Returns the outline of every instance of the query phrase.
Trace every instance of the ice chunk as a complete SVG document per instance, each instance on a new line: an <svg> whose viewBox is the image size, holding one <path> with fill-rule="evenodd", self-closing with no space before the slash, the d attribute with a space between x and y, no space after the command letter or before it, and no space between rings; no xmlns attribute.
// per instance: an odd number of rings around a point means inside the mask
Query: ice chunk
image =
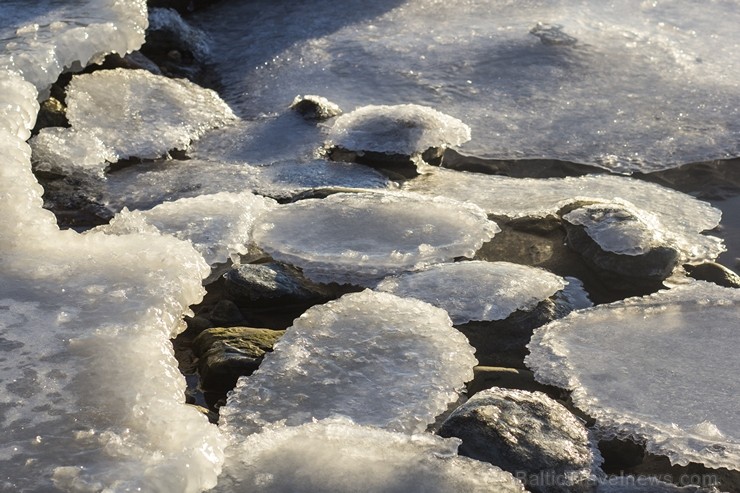
<svg viewBox="0 0 740 493"><path fill-rule="evenodd" d="M144 42L144 31L147 25L146 0L76 0L72 2L46 0L37 2L0 1L0 19L4 20L0 28L0 68L19 72L42 93L55 81L60 73L69 70L79 70L88 64L100 62L107 53L125 54L139 48Z"/></svg>
<svg viewBox="0 0 740 493"><path fill-rule="evenodd" d="M462 324L470 321L503 320L516 310L530 310L543 300L563 289L567 283L563 278L538 268L504 262L469 261L435 265L418 272L406 273L384 279L377 287L378 290L392 293L399 296L416 298L446 310L455 324Z"/></svg>
<svg viewBox="0 0 740 493"><path fill-rule="evenodd" d="M67 89L67 116L72 128L89 132L98 138L117 155L119 159L131 157L146 158L158 158L173 149L187 149L191 141L210 129L233 122L236 118L230 109L214 91L202 88L184 79L171 79L142 70L115 69L74 76Z"/></svg>
<svg viewBox="0 0 740 493"><path fill-rule="evenodd" d="M30 130L34 125L39 106L35 99L37 94L35 88L15 73L0 70L0 132L6 132L11 135L25 140L30 137Z"/></svg>
<svg viewBox="0 0 740 493"><path fill-rule="evenodd" d="M58 172L69 175L81 173L100 177L104 177L104 171L109 163L117 161L117 155L106 147L100 139L88 131L76 131L72 129L59 127L43 128L30 142L33 152L33 159L37 170Z"/></svg>
<svg viewBox="0 0 740 493"><path fill-rule="evenodd" d="M478 205L490 214L516 218L553 216L565 205L580 200L587 201L618 202L650 213L640 213L655 230L652 234L661 234L683 253L684 260L698 260L713 259L725 249L720 238L698 234L702 231L713 229L719 224L721 212L709 204L682 193L654 184L626 177L607 175L590 175L578 177L539 179L517 178L453 171L440 168L423 167L425 174L404 184L406 190L433 195L439 195L459 200L466 200Z"/></svg>
<svg viewBox="0 0 740 493"><path fill-rule="evenodd" d="M737 323L740 313L740 291L699 281L642 298L632 298L619 302L573 313L536 330L529 347L531 353L526 360L540 382L571 389L574 403L594 418L603 433L645 441L649 452L668 456L673 464L703 463L708 467L738 470L740 463L740 395L737 386L740 363L737 355L740 339Z"/></svg>
<svg viewBox="0 0 740 493"><path fill-rule="evenodd" d="M201 253L208 264L223 263L230 259L237 263L240 255L248 254L252 227L258 216L277 205L274 200L258 196L249 192L237 193L222 192L217 194L186 198L171 202L165 202L147 211L130 211L125 209L114 217L109 224L95 229L110 234L124 234L149 231L152 226L159 232L170 234L182 240L189 240L197 251Z"/></svg>
<svg viewBox="0 0 740 493"><path fill-rule="evenodd" d="M269 491L275 493L345 493L351 491L398 493L418 492L435 493L455 493L459 492L482 493L525 493L522 484L508 473L489 464L455 455L460 440L441 438L431 434L408 435L357 425L345 420L332 419L307 424L297 427L277 427L234 441L227 464L215 492Z"/></svg>
<svg viewBox="0 0 740 493"><path fill-rule="evenodd" d="M394 106L365 106L337 118L329 133L330 143L347 150L409 155L419 154L430 148L436 148L460 145L471 139L470 128L457 119L428 107L412 104L405 104Z"/></svg>
<svg viewBox="0 0 740 493"><path fill-rule="evenodd" d="M254 240L257 245L278 260L300 267L309 278L322 282L354 283L361 285L371 285L381 278L393 273L420 268L428 264L447 261L459 256L471 257L478 248L498 231L498 227L476 206L439 197L433 198L407 193L338 193L323 199L309 199L285 205L265 215L255 226Z"/></svg>
<svg viewBox="0 0 740 493"><path fill-rule="evenodd" d="M642 255L659 246L667 245L668 241L665 237L659 220L650 213L636 209L625 203L598 203L580 207L564 215L563 219L569 223L575 225L582 226L589 237L597 243L602 250L622 255L636 256Z"/></svg>
<svg viewBox="0 0 740 493"><path fill-rule="evenodd" d="M220 413L228 433L244 435L257 431L267 424L283 422L292 426L337 415L349 417L357 423L410 433L422 431L458 397L457 391L473 377L474 351L463 334L454 329L445 311L420 301L366 290L359 293L348 294L335 301L313 307L298 318L251 376L241 378Z"/></svg>

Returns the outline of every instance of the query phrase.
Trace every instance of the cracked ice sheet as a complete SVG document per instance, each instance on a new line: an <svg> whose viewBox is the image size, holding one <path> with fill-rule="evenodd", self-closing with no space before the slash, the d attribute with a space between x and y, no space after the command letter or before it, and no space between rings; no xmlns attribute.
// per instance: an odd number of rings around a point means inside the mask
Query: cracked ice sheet
<svg viewBox="0 0 740 493"><path fill-rule="evenodd" d="M305 163L283 163L266 166L253 166L243 163L224 163L193 159L183 161L175 160L158 163L147 163L122 169L108 175L106 181L90 181L82 192L76 189L74 193L82 193L88 199L100 204L114 214L125 208L142 210L149 209L166 201L222 192L236 193L249 191L277 199L287 199L299 193L316 188L335 187L382 189L391 187L392 183L384 175L366 166L348 163L337 163L324 160L317 160Z"/></svg>
<svg viewBox="0 0 740 493"><path fill-rule="evenodd" d="M274 200L255 195L249 192L235 193L221 192L221 193L181 199L173 202L165 202L147 211L129 211L125 209L114 217L109 224L93 229L110 234L124 234L156 231L166 234L170 234L182 240L190 241L194 247L204 258L209 265L227 262L230 258L234 262L238 262L241 256L250 253L251 230L255 221L261 214L277 205Z"/></svg>
<svg viewBox="0 0 740 493"><path fill-rule="evenodd" d="M477 364L473 349L463 334L454 329L445 311L418 300L400 298L392 294L367 291L348 294L335 301L313 307L298 318L251 376L240 378L226 405L221 408L222 428L228 434L243 436L256 432L271 423L282 423L293 426L334 416L345 416L357 423L410 433L420 433L458 397L458 392L473 375L472 368Z"/></svg>
<svg viewBox="0 0 740 493"><path fill-rule="evenodd" d="M540 302L561 290L568 284L563 278L542 269L505 262L468 261L434 265L418 272L406 273L384 279L377 287L378 290L395 294L399 296L416 298L446 310L455 324L462 324L474 320L503 320L516 310L530 310Z"/></svg>
<svg viewBox="0 0 740 493"><path fill-rule="evenodd" d="M509 473L489 464L457 455L459 440L442 438L432 434L408 435L356 424L344 419L328 419L295 427L272 427L260 433L236 438L224 471L214 492L244 493L261 490L277 493L343 493L351 491L395 493L421 492L432 493L455 493L459 492L482 493L526 493L522 484Z"/></svg>
<svg viewBox="0 0 740 493"><path fill-rule="evenodd" d="M484 209L489 214L513 218L533 217L538 218L554 215L564 206L577 200L626 203L643 211L650 216L650 221L671 245L681 252L684 260L714 260L725 248L720 238L699 234L717 226L721 218L721 211L702 201L683 193L654 184L627 177L602 174L577 177L539 179L510 177L449 170L425 165L422 176L405 182L403 188L413 192L471 202Z"/></svg>
<svg viewBox="0 0 740 493"><path fill-rule="evenodd" d="M360 193L337 193L322 199L308 199L281 206L262 216L254 228L254 243L275 259L301 268L306 276L317 282L351 283L370 287L388 275L421 268L430 264L450 261L457 257L472 257L484 242L492 238L499 229L478 206L440 197L427 197L419 194L395 192L364 192Z"/></svg>
<svg viewBox="0 0 740 493"><path fill-rule="evenodd" d="M739 155L740 113L740 56L735 29L740 20L735 2L728 0L699 3L694 0L659 2L623 0L574 4L565 0L514 2L504 0L435 2L431 0L343 3L342 15L337 15L335 3L328 0L313 0L300 10L276 2L225 3L200 17L200 25L214 40L213 59L225 85L225 97L246 118L260 119L285 107L296 94L319 93L348 110L369 104L423 104L465 121L473 129L473 140L462 147L462 152L497 159L549 158L597 165L622 172L659 170L686 163ZM577 40L574 44L548 45L529 32L539 23L554 26ZM232 26L235 18L248 20L237 30Z"/></svg>
<svg viewBox="0 0 740 493"><path fill-rule="evenodd" d="M596 419L598 427L605 436L631 437L643 442L651 453L668 456L673 464L702 463L708 467L740 470L740 392L738 388L740 333L736 328L740 315L740 291L697 281L692 284L640 298L634 298L574 313L536 330L529 345L530 354L525 361L540 382L572 390L574 404Z"/></svg>

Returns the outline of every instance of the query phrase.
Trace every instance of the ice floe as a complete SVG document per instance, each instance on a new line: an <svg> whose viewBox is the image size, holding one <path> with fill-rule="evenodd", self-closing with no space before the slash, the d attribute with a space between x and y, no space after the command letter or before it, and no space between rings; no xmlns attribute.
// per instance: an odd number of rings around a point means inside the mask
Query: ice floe
<svg viewBox="0 0 740 493"><path fill-rule="evenodd" d="M261 214L277 205L274 200L255 195L249 192L236 193L222 192L217 194L180 199L176 201L163 203L147 211L130 211L125 209L111 220L110 224L98 227L94 231L102 231L109 234L126 234L138 232L157 231L190 241L197 251L201 253L208 264L212 265L230 260L238 263L240 256L249 253L250 235L253 224Z"/></svg>
<svg viewBox="0 0 740 493"><path fill-rule="evenodd" d="M617 202L637 210L639 214L653 230L653 235L661 235L681 252L684 260L698 260L713 259L725 249L720 238L699 234L718 226L722 213L707 203L685 194L654 184L626 177L599 174L576 177L541 179L517 178L453 171L440 168L424 167L425 174L404 184L404 189L420 193L445 196L458 200L466 200L479 206L491 214L513 219L527 217L541 218L556 215L564 206L577 201Z"/></svg>
<svg viewBox="0 0 740 493"><path fill-rule="evenodd" d="M715 1L696 9L694 1L646 2L638 0L580 3L562 2L513 2L506 0L440 3L434 0L411 0L375 3L352 1L339 14L333 1L315 0L299 14L284 4L222 3L199 17L200 25L214 40L213 61L223 77L225 98L245 117L253 118L279 111L297 94L318 90L345 109L366 105L424 104L461 119L473 128L473 139L461 148L469 154L497 159L547 158L596 165L622 172L650 171L738 155L740 58L736 43L737 8L733 1ZM234 18L245 20L240 29L233 29Z"/></svg>
<svg viewBox="0 0 740 493"><path fill-rule="evenodd" d="M70 70L79 71L88 64L100 62L107 53L125 54L138 48L144 41L144 31L147 25L146 0L80 0L73 2L46 1L42 2L0 2L0 16L3 20L0 30L0 68L19 72L42 93L55 81L60 73Z"/></svg>
<svg viewBox="0 0 740 493"><path fill-rule="evenodd" d="M277 493L344 493L350 491L365 491L395 493L421 492L434 493L455 493L463 491L473 493L525 493L525 488L510 474L489 464L455 455L460 440L441 438L431 434L409 435L354 424L348 420L329 419L294 427L275 427L245 438L239 437L234 440L229 457L215 492L241 492L265 490Z"/></svg>
<svg viewBox="0 0 740 493"><path fill-rule="evenodd" d="M428 107L412 104L391 106L364 106L337 118L329 133L329 139L331 144L350 151L409 155L420 154L430 148L442 148L450 146L458 146L470 139L470 128L459 120Z"/></svg>
<svg viewBox="0 0 740 493"><path fill-rule="evenodd" d="M440 197L429 197L407 193L336 193L324 199L307 199L282 206L264 215L254 228L254 242L276 259L300 267L306 276L316 281L372 285L385 276L407 270L417 269L429 264L447 261L460 256L469 257L498 231L496 224L488 220L484 212L476 206Z"/></svg>
<svg viewBox="0 0 740 493"><path fill-rule="evenodd" d="M90 132L84 130L80 131L61 127L43 128L30 142L33 152L34 170L48 171L68 175L88 174L102 178L106 167L111 163L117 161L117 156L112 150L105 146L101 140Z"/></svg>
<svg viewBox="0 0 740 493"><path fill-rule="evenodd" d="M736 328L740 313L740 291L699 281L641 298L634 298L573 313L536 330L529 346L531 353L526 360L540 382L571 389L574 404L596 419L597 427L607 436L627 437L644 442L651 453L668 456L673 464L702 463L708 467L738 470L740 462L740 393L737 388L737 376L740 372L740 361L737 357L740 334Z"/></svg>
<svg viewBox="0 0 740 493"><path fill-rule="evenodd" d="M563 289L568 284L563 278L541 269L505 262L469 261L434 265L417 272L406 273L384 279L377 286L378 290L392 293L399 296L416 298L446 310L455 324L462 324L470 321L499 320L505 319L516 310L530 310L543 300Z"/></svg>
<svg viewBox="0 0 740 493"><path fill-rule="evenodd" d="M463 334L454 329L445 311L420 301L366 290L359 293L348 294L335 301L313 307L298 318L251 376L241 378L220 413L226 433L245 435L258 431L268 423L283 423L293 426L338 415L347 417L359 424L370 425L407 433L420 432L459 397L457 393L473 375L474 351Z"/></svg>
<svg viewBox="0 0 740 493"><path fill-rule="evenodd" d="M67 89L67 117L73 129L86 131L97 137L120 159L132 157L145 158L159 158L172 149L187 149L191 142L210 129L233 122L236 118L230 109L214 91L202 88L184 79L171 79L142 70L115 69L74 76Z"/></svg>

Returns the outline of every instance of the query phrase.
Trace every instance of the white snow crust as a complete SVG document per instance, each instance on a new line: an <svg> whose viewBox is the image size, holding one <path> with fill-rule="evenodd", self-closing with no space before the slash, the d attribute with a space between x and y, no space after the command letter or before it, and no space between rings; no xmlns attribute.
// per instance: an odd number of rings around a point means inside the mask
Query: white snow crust
<svg viewBox="0 0 740 493"><path fill-rule="evenodd" d="M214 91L200 87L184 79L173 79L153 74L145 70L114 69L74 76L67 89L67 117L73 129L86 131L97 137L120 159L132 157L145 158L159 158L172 149L186 150L192 141L208 130L231 123L236 119L231 110Z"/></svg>
<svg viewBox="0 0 740 493"><path fill-rule="evenodd" d="M127 234L137 232L156 231L174 236L182 240L190 241L196 250L201 253L209 266L230 260L239 262L240 255L248 254L251 241L251 232L254 222L261 214L277 205L274 200L247 192L237 193L222 192L217 194L186 198L171 202L166 202L146 211L131 211L125 209L114 217L109 224L94 229L110 234Z"/></svg>
<svg viewBox="0 0 740 493"><path fill-rule="evenodd" d="M370 151L383 153L412 155L421 153L430 148L454 146L458 146L471 139L470 128L459 120L429 107L412 104L390 106L365 106L340 116L336 120L329 133L330 144L352 151Z"/></svg>
<svg viewBox="0 0 740 493"><path fill-rule="evenodd" d="M377 286L378 290L404 297L416 298L446 310L455 324L462 324L470 321L503 320L516 310L530 310L540 302L564 288L567 283L563 278L542 269L505 262L468 261L434 265L417 272L406 273L384 279Z"/></svg>
<svg viewBox="0 0 740 493"><path fill-rule="evenodd" d="M511 474L489 464L456 455L460 440L446 439L431 434L409 435L358 425L343 419L328 419L295 427L275 427L236 441L229 450L229 458L215 492L230 492L269 491L275 493L345 493L351 491L395 493L421 492L430 493L524 493L524 487Z"/></svg>
<svg viewBox="0 0 740 493"><path fill-rule="evenodd" d="M264 215L254 228L254 242L276 259L300 267L309 278L321 282L351 283L368 286L376 283L382 277L407 270L417 269L429 264L447 261L459 256L472 257L476 250L499 230L495 223L488 220L484 212L476 206L439 197L425 197L416 193L338 193L323 199L309 199L282 206Z"/></svg>
<svg viewBox="0 0 740 493"><path fill-rule="evenodd" d="M722 212L708 204L683 193L654 184L626 177L602 174L574 177L541 179L520 178L453 171L440 168L424 167L425 174L403 184L405 190L471 202L483 208L487 213L512 218L554 216L563 206L579 200L605 202L617 202L633 209L654 229L654 234L663 236L682 253L685 260L714 260L724 249L722 239L700 233L718 226Z"/></svg>
<svg viewBox="0 0 740 493"><path fill-rule="evenodd" d="M334 416L348 417L357 423L410 433L421 432L458 397L458 392L473 375L472 368L477 364L473 349L463 334L454 329L446 312L421 301L366 290L359 293L348 294L335 301L313 307L298 318L251 376L241 378L219 413L226 433L244 436L257 431L269 423L282 423L293 426Z"/></svg>
<svg viewBox="0 0 740 493"><path fill-rule="evenodd" d="M737 387L740 361L737 357L740 335L736 327L740 314L740 291L699 281L641 298L634 298L573 313L536 330L529 345L530 354L525 361L540 382L571 389L573 403L595 419L603 434L644 441L649 452L668 456L673 464L702 463L708 467L738 470L740 463L740 393Z"/></svg>

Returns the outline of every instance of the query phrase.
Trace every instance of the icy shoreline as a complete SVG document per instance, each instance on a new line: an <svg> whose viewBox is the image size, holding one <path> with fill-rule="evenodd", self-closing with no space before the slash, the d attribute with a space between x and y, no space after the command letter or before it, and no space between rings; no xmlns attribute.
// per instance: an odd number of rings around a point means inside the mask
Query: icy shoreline
<svg viewBox="0 0 740 493"><path fill-rule="evenodd" d="M486 463L476 463L456 456L457 442L443 442L430 435L412 438L330 421L287 430L271 426L260 435L227 432L212 425L199 410L184 403L185 378L179 373L169 340L187 328L181 319L193 307L187 332L201 331L208 325L225 327L254 324L253 313L263 309L261 321L292 320L307 309L292 293L279 292L278 301L256 302L235 296L220 275L231 267L223 261L247 262L271 260L264 253L303 269L315 281L351 282L350 291L365 283L372 285L385 276L428 267L439 262L474 263L461 257L479 259L481 244L490 242L496 228L479 207L437 197L463 174L446 170L418 170L429 175L407 180L411 187L437 175L451 178L426 197L396 190L397 185L377 172L354 164L343 167L317 160L311 162L313 174L294 172L287 160L252 173L227 162L239 156L238 148L230 157L219 151L219 131L207 132L210 127L232 123L229 115L212 125L204 115L221 105L204 97L203 113L181 117L194 123L191 131L161 152L180 146L207 162L193 160L191 170L202 165L207 171L188 180L178 177L178 160L168 163L171 172L154 172L148 185L144 180L141 201L150 200L146 208L182 197L142 212L119 212L141 176L113 191L108 204L119 202L105 213L118 213L111 224L82 234L57 227L58 217L42 207L42 190L31 170L31 148L26 144L38 110L36 90L45 91L62 67L100 60L104 52L126 53L143 43L144 17L131 16L122 3L89 2L98 15L111 16L84 28L52 24L19 32L44 48L47 34L60 45L45 70L27 70L40 54L0 59L9 69L25 71L36 87L11 71L0 73L0 147L0 156L6 164L0 169L0 195L3 225L0 298L0 348L9 348L8 354L1 353L3 391L0 395L0 419L6 433L0 445L0 487L41 491L52 484L63 491L150 489L154 491L202 491L215 486L226 454L232 453L223 481L253 481L255 486L273 481L261 472L250 469L251 459L234 459L234 443L248 435L255 445L254 462L286 457L300 465L302 455L271 448L273 438L276 444L297 439L316 444L324 434L329 442L345 436L347 448L360 437L397 444L398 457L388 470L398 475L410 471L398 465L419 460L435 471L442 462L441 479L475 469L488 483L519 492L521 487L510 475ZM720 242L699 233L720 221L717 211L693 199L666 192L665 203L680 203L682 216L652 209L649 200L638 204L648 212L666 216L655 228L673 234L670 246L684 253L681 261L711 261L719 254ZM334 204L344 202L351 209L373 211L373 202L391 204L377 214L378 224L344 238L348 245L360 238L360 247L340 245L336 251L321 252L321 237L312 245L290 246L290 237L307 225L303 235L320 230L321 207L339 215L328 225L340 224L343 213ZM536 213L490 208L492 203L463 181L462 200L470 200L507 221L507 228L522 228L521 219L533 221L522 230L547 236L562 229L559 222L569 212L561 210L569 201L554 200L556 206L529 204ZM516 324L537 326L564 315L556 299L564 284L518 303L505 315ZM440 385L446 398L420 419L424 426L457 397L456 392L476 363L462 357L426 371L448 374L457 363L460 375ZM362 345L365 335L358 331L355 352L345 348L350 359L388 350L390 359L411 357L422 350L411 343L403 353L396 346ZM285 128L297 129L305 145L313 143L315 129L289 114L277 118ZM444 351L483 351L476 341L471 349L461 338L440 349L429 360L445 361ZM201 190L198 181L211 179L216 186L235 186L240 193L211 195ZM601 192L593 194L598 185L591 185L577 195L582 200L611 200L619 196L619 187L613 187L615 197ZM351 314L349 318L368 317L367 327L377 322L372 307L381 302L356 301L361 315ZM411 365L389 376L411 386L421 373ZM269 385L286 385L276 376L260 384L258 378L253 379L254 392L270 394ZM143 170L150 164L131 161L118 170L106 170L111 179L119 172ZM380 312L412 310L389 295L381 295L389 306ZM613 180L635 190L633 197L653 186L620 178ZM321 411L297 410L293 418L295 425L305 418L325 418ZM288 489L293 488L288 470L279 469L274 484ZM482 314L472 322L500 330L511 330ZM226 409L232 415L250 407L232 396ZM280 366L275 355L267 366L278 375L293 364L289 359ZM301 324L310 324L311 316L300 318L285 341L295 341ZM374 257L383 241L403 236L409 244L388 242L388 250ZM561 183L611 183L610 178L572 179ZM603 480L598 491L610 491L594 458L594 478ZM383 193L351 190L352 183L384 189ZM238 140L245 135L239 123L225 130ZM403 315L399 314L381 329L394 332ZM144 15L147 6L133 0L127 8ZM296 213L314 203L322 205L304 217ZM310 311L328 310L327 319L339 316L328 304ZM244 172L246 188L229 182ZM445 317L418 302L420 313L430 309L437 321ZM422 151L413 146L402 149L418 159ZM254 193L272 196L290 204L279 205ZM98 194L101 181L82 182ZM337 414L360 413L363 407L355 405ZM189 149L189 140L204 134L204 141ZM108 71L108 75L134 76L134 71ZM436 450L455 458L444 461L428 450ZM362 296L349 294L339 299L348 304ZM342 379L327 374L323 387ZM530 180L526 188L533 190L545 182ZM457 487L440 479L440 491ZM418 404L408 403L417 413L425 404L421 397ZM311 374L301 366L297 374L310 380ZM703 431L711 446L717 435ZM275 144L268 134L263 152ZM331 353L322 358L335 370ZM94 225L83 221L75 225L82 230ZM88 204L106 206L87 195ZM253 225L261 236L253 245ZM332 479L343 481L341 467ZM480 175L480 182L500 180ZM341 289L327 296L331 299L342 295ZM564 195L573 200L575 193L567 190ZM506 206L520 207L513 198ZM382 480L375 488L389 488ZM95 117L84 124L95 127ZM465 486L484 488L482 482ZM90 29L85 37L77 29ZM401 230L390 228L398 220ZM135 113L146 115L146 106ZM372 393L372 386L358 390ZM320 303L310 297L306 304ZM473 309L473 314L491 311ZM111 218L97 217L102 223Z"/></svg>

